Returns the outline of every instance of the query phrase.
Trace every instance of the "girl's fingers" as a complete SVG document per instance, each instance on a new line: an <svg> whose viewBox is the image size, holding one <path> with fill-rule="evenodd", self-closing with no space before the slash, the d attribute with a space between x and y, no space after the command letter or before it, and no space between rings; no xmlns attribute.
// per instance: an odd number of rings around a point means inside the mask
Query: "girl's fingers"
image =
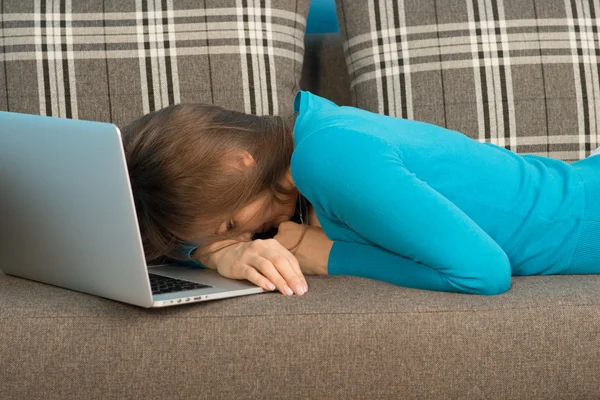
<svg viewBox="0 0 600 400"><path fill-rule="evenodd" d="M247 266L246 275L246 279L256 285L261 287L266 290L271 291L276 289L276 287L269 279L264 276L254 268L250 266Z"/></svg>
<svg viewBox="0 0 600 400"><path fill-rule="evenodd" d="M250 260L249 264L256 269L276 285L278 290L282 293L288 295L292 295L293 291L284 277L286 275L293 274L293 270L287 259L278 253L277 256L273 256L273 260L265 257L264 254L256 256Z"/></svg>
<svg viewBox="0 0 600 400"><path fill-rule="evenodd" d="M304 277L301 271L294 266L292 261L288 258L286 254L280 251L280 249L273 249L269 250L267 249L262 255L270 261L276 268L285 281L287 286L295 293L302 296L305 292L304 287Z"/></svg>
<svg viewBox="0 0 600 400"><path fill-rule="evenodd" d="M293 253L278 242L276 242L275 245L276 249L273 249L281 253L285 256L292 267L299 282L290 282L290 279L286 278L288 282L292 283L294 291L298 293L295 286L299 283L301 285L305 293L308 289L308 285L300 267L297 259Z"/></svg>
<svg viewBox="0 0 600 400"><path fill-rule="evenodd" d="M300 280L300 284L302 285L305 292L308 290L308 285L304 275L299 265L299 263L296 257L288 250L288 254L287 256L288 260L292 266L296 275Z"/></svg>

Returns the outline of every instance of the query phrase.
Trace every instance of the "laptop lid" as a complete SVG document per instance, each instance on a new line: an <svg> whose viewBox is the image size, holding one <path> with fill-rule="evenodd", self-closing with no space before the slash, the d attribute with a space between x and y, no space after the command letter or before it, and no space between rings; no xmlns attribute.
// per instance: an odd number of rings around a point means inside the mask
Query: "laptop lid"
<svg viewBox="0 0 600 400"><path fill-rule="evenodd" d="M120 132L114 124L5 112L0 112L0 269L5 273L149 308L153 301L133 200Z"/></svg>

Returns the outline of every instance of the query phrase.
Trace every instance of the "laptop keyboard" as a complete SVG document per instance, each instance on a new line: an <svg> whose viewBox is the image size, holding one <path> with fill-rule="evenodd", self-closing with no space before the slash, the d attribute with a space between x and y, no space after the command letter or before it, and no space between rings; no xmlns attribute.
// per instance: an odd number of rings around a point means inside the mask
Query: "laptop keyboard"
<svg viewBox="0 0 600 400"><path fill-rule="evenodd" d="M204 288L208 288L212 287L212 286L168 277L163 276L155 274L149 273L150 280L152 292L154 294L161 294L184 291L199 289Z"/></svg>

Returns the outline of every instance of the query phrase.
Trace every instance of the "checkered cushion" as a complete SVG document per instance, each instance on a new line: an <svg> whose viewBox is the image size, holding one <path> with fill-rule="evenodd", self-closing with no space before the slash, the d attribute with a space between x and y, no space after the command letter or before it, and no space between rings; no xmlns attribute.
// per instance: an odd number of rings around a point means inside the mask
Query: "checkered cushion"
<svg viewBox="0 0 600 400"><path fill-rule="evenodd" d="M309 0L0 0L2 23L0 30L0 110L111 122L121 125L150 111L181 102L199 102L216 104L244 112L259 114L292 114L293 95L298 88L304 51L303 43Z"/></svg>
<svg viewBox="0 0 600 400"><path fill-rule="evenodd" d="M429 122L459 131L477 140L495 143L518 153L531 153L572 161L583 158L600 144L600 46L598 33L600 8L598 0L529 0L477 1L429 0L367 1L337 0L337 9L349 74L354 105L374 112Z"/></svg>

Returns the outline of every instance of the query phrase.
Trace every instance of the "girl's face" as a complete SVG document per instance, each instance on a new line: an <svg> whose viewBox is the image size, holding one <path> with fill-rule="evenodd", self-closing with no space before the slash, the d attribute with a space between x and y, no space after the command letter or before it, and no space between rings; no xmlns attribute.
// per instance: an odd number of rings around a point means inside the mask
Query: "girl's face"
<svg viewBox="0 0 600 400"><path fill-rule="evenodd" d="M270 194L265 194L243 208L234 213L228 220L222 222L220 226L216 227L215 234L222 235L232 229L242 237L248 240L250 240L254 234L267 231L285 221L289 221L295 214L298 192L297 189L292 196L294 201L286 205L280 204L274 201L272 209L264 208ZM286 189L296 188L289 169L280 183ZM251 166L255 161L249 153L245 153L242 157L245 166Z"/></svg>
<svg viewBox="0 0 600 400"><path fill-rule="evenodd" d="M296 202L285 205L274 203L272 209L265 209L265 203L268 199L268 195L264 195L245 207L237 211L228 221L224 221L217 229L216 234L221 235L232 229L241 236L249 240L254 234L267 231L285 221L289 221L293 217L296 207ZM295 194L293 199L297 199L297 194Z"/></svg>

